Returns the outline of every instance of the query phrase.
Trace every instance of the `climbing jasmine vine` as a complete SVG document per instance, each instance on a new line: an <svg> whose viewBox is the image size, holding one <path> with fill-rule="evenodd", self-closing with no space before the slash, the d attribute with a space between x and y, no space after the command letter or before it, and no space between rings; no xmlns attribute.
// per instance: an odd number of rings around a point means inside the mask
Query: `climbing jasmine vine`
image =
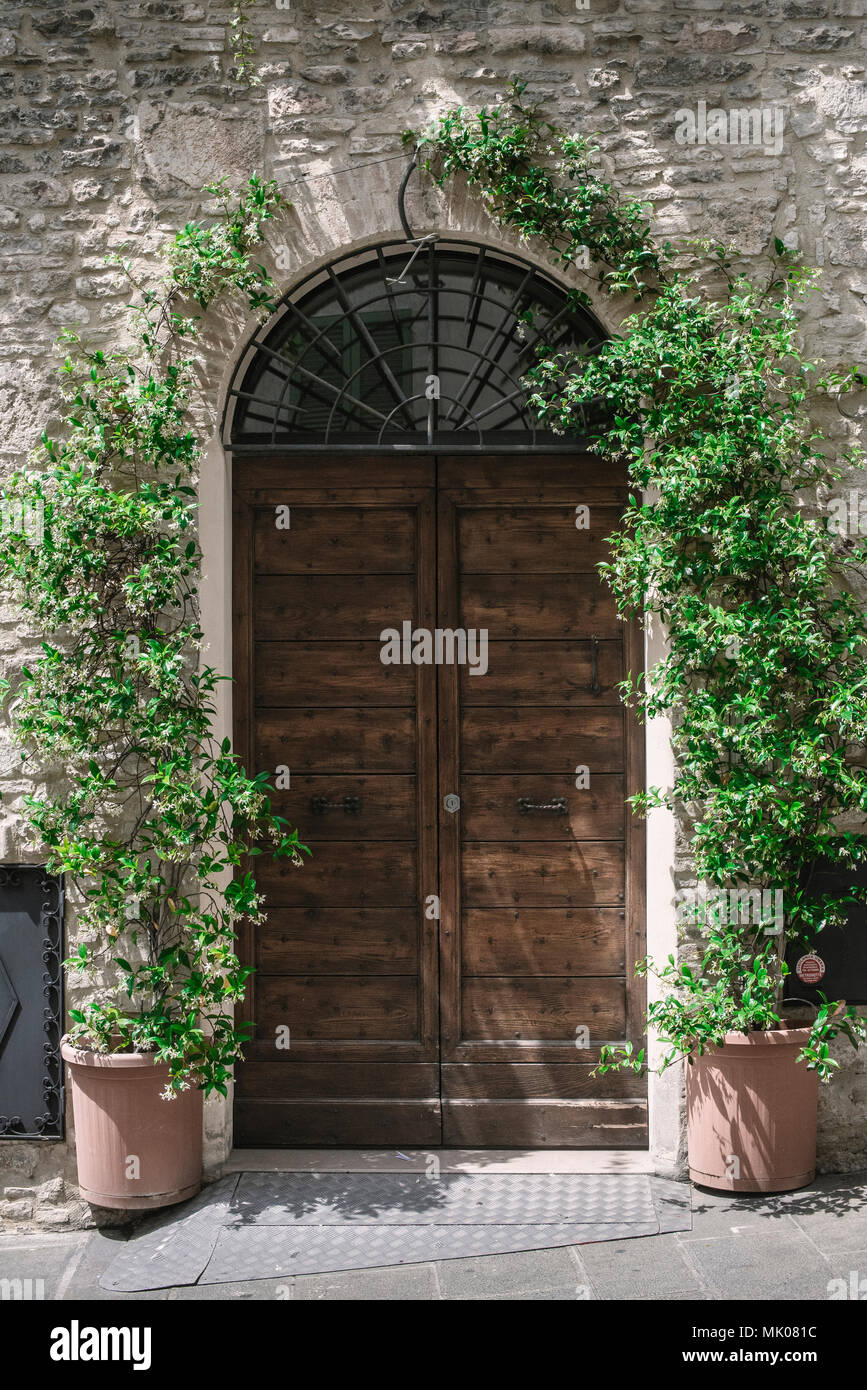
<svg viewBox="0 0 867 1390"><path fill-rule="evenodd" d="M623 618L661 619L668 637L667 654L644 675L630 674L619 689L642 719L666 715L672 722L677 771L672 789L652 787L630 798L636 813L667 806L689 824L696 879L714 889L750 888L785 905L785 932L771 918L745 922L717 912L692 924L683 958L639 964L667 987L647 1012L663 1044L661 1068L722 1043L727 1032L775 1027L789 995L786 940L809 949L867 890L856 886L819 894L811 886L815 866L825 862L851 872L867 860L867 841L860 829L867 806L867 627L856 589L865 576L867 543L839 537L816 510L817 491L865 463L858 445L835 450L813 419L815 400L859 386L859 370L828 371L802 351L799 309L815 278L778 238L768 253L766 271L750 272L729 249L706 240L679 246L654 240L648 207L618 194L602 177L594 146L549 124L517 85L508 101L488 112L447 111L425 136L425 169L440 183L461 174L499 223L544 246L563 267L589 265L589 277L604 294L629 296L638 307L614 336L588 358L542 351L527 377L539 421L627 468L634 491L602 569ZM818 1010L802 1058L826 1080L838 1065L828 1045L839 1032L857 1046L867 1034L854 1009L826 1000ZM600 1070L645 1067L645 1054L629 1045L603 1048ZM589 305L591 296L579 284L572 296Z"/></svg>
<svg viewBox="0 0 867 1390"><path fill-rule="evenodd" d="M170 1066L170 1089L196 1085L226 1094L229 1071L247 1035L232 1022L250 970L241 966L234 946L240 923L259 923L263 909L250 862L265 850L301 863L299 834L272 810L267 777L246 772L226 740L214 738L215 695L222 676L203 662L198 593L201 553L196 535L196 475L200 449L190 413L195 401L196 344L202 313L233 293L262 315L273 309L271 280L251 256L283 202L274 184L254 177L237 196L220 183L209 188L219 213L211 223L188 223L164 248L165 271L155 283L139 281L128 258L114 257L133 287L130 348L89 348L76 334L65 332L64 417L56 435L45 431L29 462L5 484L3 501L40 512L41 542L11 528L0 535L0 581L41 640L41 655L3 685L25 769L51 778L51 790L24 796L24 811L51 872L67 874L76 904L76 938L66 965L94 981L86 1006L72 1010L72 1036L101 1050L146 1050Z"/></svg>

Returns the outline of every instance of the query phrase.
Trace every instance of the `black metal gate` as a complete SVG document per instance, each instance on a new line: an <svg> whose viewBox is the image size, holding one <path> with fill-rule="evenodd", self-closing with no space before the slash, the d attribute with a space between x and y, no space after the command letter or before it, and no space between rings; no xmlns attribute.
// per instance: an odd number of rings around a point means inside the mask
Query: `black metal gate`
<svg viewBox="0 0 867 1390"><path fill-rule="evenodd" d="M63 1137L63 1075L60 1051L63 1014L62 951L63 893L62 878L48 875L39 865L0 865L0 1137L17 1139Z"/></svg>

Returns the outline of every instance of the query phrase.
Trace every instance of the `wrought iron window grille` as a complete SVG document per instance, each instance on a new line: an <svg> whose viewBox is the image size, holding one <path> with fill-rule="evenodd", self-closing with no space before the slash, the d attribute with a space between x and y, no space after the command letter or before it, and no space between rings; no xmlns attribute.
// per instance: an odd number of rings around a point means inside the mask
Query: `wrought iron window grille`
<svg viewBox="0 0 867 1390"><path fill-rule="evenodd" d="M540 351L579 357L593 354L606 339L602 328L577 298L520 256L432 235L405 242L390 242L345 255L310 276L283 298L277 312L253 337L230 390L224 429L227 442L238 452L306 447L447 450L576 449L576 440L540 428L525 377Z"/></svg>

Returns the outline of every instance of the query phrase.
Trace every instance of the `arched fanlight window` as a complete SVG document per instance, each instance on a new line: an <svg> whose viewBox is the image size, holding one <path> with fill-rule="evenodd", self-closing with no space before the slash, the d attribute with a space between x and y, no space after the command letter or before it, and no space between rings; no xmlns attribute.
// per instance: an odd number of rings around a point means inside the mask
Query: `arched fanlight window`
<svg viewBox="0 0 867 1390"><path fill-rule="evenodd" d="M522 380L539 347L582 354L593 352L605 338L599 323L554 281L520 258L483 247L432 239L413 247L397 241L347 255L309 276L282 301L278 311L251 340L231 388L227 411L231 415L230 440L235 449L287 447L498 449L556 444L557 437L538 429Z"/></svg>

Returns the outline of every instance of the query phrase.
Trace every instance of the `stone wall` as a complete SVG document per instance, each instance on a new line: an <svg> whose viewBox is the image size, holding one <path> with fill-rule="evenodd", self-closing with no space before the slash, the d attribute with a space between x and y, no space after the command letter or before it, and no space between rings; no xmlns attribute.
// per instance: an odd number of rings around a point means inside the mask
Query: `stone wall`
<svg viewBox="0 0 867 1390"><path fill-rule="evenodd" d="M493 104L512 76L520 76L566 127L598 136L606 169L622 188L654 201L659 233L724 237L743 253L757 256L776 233L824 271L805 324L810 347L830 359L864 357L867 284L865 181L867 173L867 31L864 0L473 0L374 0L369 5L326 0L248 0L262 84L248 91L231 80L228 4L177 0L5 0L0 23L0 421L0 468L15 466L57 410L56 337L63 326L82 330L93 342L114 343L125 333L126 285L103 257L125 244L145 275L163 235L209 207L201 185L222 175L239 182L255 171L274 176L295 205L269 253L276 280L284 286L341 248L397 233L396 190L405 162L399 135L449 104ZM86 1219L52 1179L75 1180L67 1145L0 1144L0 1219ZM821 1157L826 1169L867 1166L867 1056L847 1066L835 1089L823 1091ZM753 108L770 113L763 143L690 145L677 140L684 108L697 113L702 101L708 111ZM203 377L211 435L217 431L225 386L244 339L244 320L227 315L211 331ZM416 187L411 198L417 228L450 228L494 242L505 240L456 189L440 200ZM14 801L24 787L5 734L0 742L0 860L38 857L24 840ZM11 612L0 608L0 658L16 667L27 645ZM215 1158L225 1141L225 1113L210 1134ZM621 311L601 302L598 315L611 328Z"/></svg>

